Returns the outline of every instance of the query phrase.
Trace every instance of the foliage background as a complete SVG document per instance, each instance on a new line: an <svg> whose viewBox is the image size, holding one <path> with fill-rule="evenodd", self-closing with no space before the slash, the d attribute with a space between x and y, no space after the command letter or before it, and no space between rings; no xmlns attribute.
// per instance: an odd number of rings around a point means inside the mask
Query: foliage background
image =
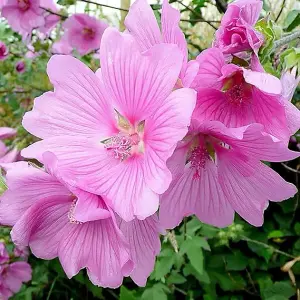
<svg viewBox="0 0 300 300"><path fill-rule="evenodd" d="M155 269L151 275L145 288L138 288L131 280L126 278L122 287L116 290L104 289L93 286L89 281L84 270L71 280L67 279L58 261L43 261L31 256L29 261L33 268L33 278L13 299L19 300L42 299L109 299L132 300L203 299L208 300L219 299L223 300L254 299L277 300L300 299L300 218L299 193L294 198L280 203L270 203L265 215L265 224L259 228L252 227L237 216L233 225L225 229L219 229L203 224L194 217L186 218L182 225L162 238L162 250L157 260ZM16 139L8 141L8 145L22 149L34 141L20 125L23 114L32 107L33 98L52 88L45 72L46 64L51 54L51 45L61 34L59 26L49 38L42 40L34 33L32 39L33 50L40 55L34 59L25 58L28 49L18 34L12 32L2 19L0 25L0 39L9 45L11 56L0 64L0 125L18 128L18 134ZM276 40L292 32L299 30L300 18L300 1L291 0L273 1L264 1L264 18L257 27L267 36L267 41L260 53L260 57L266 70L279 77L282 71L296 66L300 74L300 59L299 38L286 45L279 45L274 52L274 44ZM227 2L223 0L201 0L183 1L172 1L182 12L182 25L189 44L190 54L193 58L212 44L213 35L226 8ZM117 11L107 16L102 6L74 0L58 0L61 7L59 14L66 16L74 11L78 7L86 12L108 20L110 24L122 27L125 14ZM287 180L299 186L299 159L288 164L272 163L272 167ZM93 53L79 58L95 71L99 66L99 62ZM18 74L15 70L15 64L20 60L26 61L26 73ZM0 238L9 243L9 228L0 228ZM290 148L299 151L300 136L295 135L296 139L290 143ZM299 89L292 100L299 107L300 96ZM159 20L159 3L152 6ZM122 1L122 7L128 7L130 1Z"/></svg>

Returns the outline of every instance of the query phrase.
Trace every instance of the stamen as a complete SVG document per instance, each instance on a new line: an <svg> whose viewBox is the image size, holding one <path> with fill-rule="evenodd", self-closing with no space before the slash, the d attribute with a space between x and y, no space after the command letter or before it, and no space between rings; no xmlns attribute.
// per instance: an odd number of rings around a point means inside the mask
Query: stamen
<svg viewBox="0 0 300 300"><path fill-rule="evenodd" d="M129 135L123 135L119 134L117 135L112 137L104 142L105 144L105 148L113 153L115 158L118 159L122 161L126 159L131 156L131 150L133 145L136 144L135 138L134 134L134 138Z"/></svg>
<svg viewBox="0 0 300 300"><path fill-rule="evenodd" d="M75 224L80 225L84 223L81 222L76 220L74 216L75 206L76 208L77 199L74 199L71 206L69 211L68 213L68 217L71 224Z"/></svg>
<svg viewBox="0 0 300 300"><path fill-rule="evenodd" d="M200 177L200 171L205 168L206 161L209 159L209 155L207 150L206 148L202 146L197 146L199 147L194 148L191 153L190 159L189 159L191 163L190 167L191 169L195 169L195 173L193 178L196 179Z"/></svg>
<svg viewBox="0 0 300 300"><path fill-rule="evenodd" d="M29 9L30 7L30 0L18 0L18 5L21 10L25 11Z"/></svg>

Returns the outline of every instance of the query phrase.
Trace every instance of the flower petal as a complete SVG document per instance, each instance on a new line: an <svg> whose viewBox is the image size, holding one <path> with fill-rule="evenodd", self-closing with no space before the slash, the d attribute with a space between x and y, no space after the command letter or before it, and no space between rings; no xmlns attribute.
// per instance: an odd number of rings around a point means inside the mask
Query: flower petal
<svg viewBox="0 0 300 300"><path fill-rule="evenodd" d="M97 77L90 69L77 59L71 56L59 55L54 55L50 60L48 64L47 72L55 88L55 92L50 92L46 93L40 97L36 98L33 110L25 115L23 121L23 126L31 133L41 138L46 138L65 135L74 136L81 136L92 137L90 136L105 137L110 136L115 130L115 122L113 109L109 102L110 98L102 87L100 80ZM51 108L48 107L51 101Z"/></svg>
<svg viewBox="0 0 300 300"><path fill-rule="evenodd" d="M178 78L182 63L182 55L177 46L164 44L156 45L142 55L139 50L133 38L129 35L119 33L116 29L108 28L103 35L102 44L100 51L101 69L102 77L107 89L111 92L112 98L117 110L133 124L144 120L156 110L172 91Z"/></svg>
<svg viewBox="0 0 300 300"><path fill-rule="evenodd" d="M161 248L159 234L160 230L157 217L158 216L154 215L149 217L144 220L138 220L136 219L130 222L121 221L120 228L124 235L130 246L130 253L135 266L130 276L137 285L141 286L145 286L149 275L153 271L156 257L159 253Z"/></svg>
<svg viewBox="0 0 300 300"><path fill-rule="evenodd" d="M124 23L130 34L132 34L135 38L138 43L141 50L144 51L151 48L153 45L161 43L162 39L159 27L158 26L157 21L151 7L146 0L136 0L131 6L127 15Z"/></svg>

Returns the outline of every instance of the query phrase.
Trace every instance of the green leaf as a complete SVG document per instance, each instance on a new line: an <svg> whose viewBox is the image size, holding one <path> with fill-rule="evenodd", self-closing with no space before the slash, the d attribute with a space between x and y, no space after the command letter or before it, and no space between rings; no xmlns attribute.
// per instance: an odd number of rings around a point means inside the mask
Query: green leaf
<svg viewBox="0 0 300 300"><path fill-rule="evenodd" d="M287 31L291 31L296 28L296 27L300 25L300 10L293 10L289 12L284 23L284 27Z"/></svg>
<svg viewBox="0 0 300 300"><path fill-rule="evenodd" d="M233 270L238 271L243 270L247 267L248 263L248 258L241 253L240 251L236 251L234 254L226 255L225 257L226 265L226 269L229 270Z"/></svg>
<svg viewBox="0 0 300 300"><path fill-rule="evenodd" d="M145 290L142 295L141 299L144 300L167 300L167 294L169 291L169 289L167 287L160 283L159 283L157 284L156 284L152 287Z"/></svg>
<svg viewBox="0 0 300 300"><path fill-rule="evenodd" d="M268 60L271 53L273 49L274 43L276 36L273 26L273 22L268 16L256 22L255 28L259 31L264 35L264 43L260 49L259 51L259 55L263 64Z"/></svg>
<svg viewBox="0 0 300 300"><path fill-rule="evenodd" d="M134 300L138 299L134 296L134 292L133 292L129 290L123 285L122 284L120 291L120 295L119 300Z"/></svg>
<svg viewBox="0 0 300 300"><path fill-rule="evenodd" d="M162 252L157 261L155 267L153 274L151 277L152 278L156 279L154 280L159 280L167 274L170 273L171 270L175 262L175 257L176 259L175 252L170 249L164 249L169 251L162 251ZM160 256L163 255L162 257Z"/></svg>
<svg viewBox="0 0 300 300"><path fill-rule="evenodd" d="M178 273L174 271L172 271L170 275L167 279L167 283L170 284L182 284L186 282L187 281L185 277L184 277Z"/></svg>
<svg viewBox="0 0 300 300"><path fill-rule="evenodd" d="M208 284L210 283L210 279L208 274L204 269L202 273L203 274L201 274L195 270L195 268L191 265L189 264L184 267L183 272L184 276L188 276L191 275L195 277L199 282L203 283Z"/></svg>
<svg viewBox="0 0 300 300"><path fill-rule="evenodd" d="M297 235L300 236L300 222L297 222L294 227L294 229Z"/></svg>
<svg viewBox="0 0 300 300"><path fill-rule="evenodd" d="M202 274L203 272L203 259L204 261L203 255L202 248L194 244L194 247L190 247L187 251L187 253L186 253L189 259L191 264L199 274Z"/></svg>
<svg viewBox="0 0 300 300"><path fill-rule="evenodd" d="M295 295L296 291L291 285L289 282L275 282L274 284L263 291L263 295L265 300L269 300L275 297L285 297L285 299L288 299L294 295Z"/></svg>
<svg viewBox="0 0 300 300"><path fill-rule="evenodd" d="M271 231L268 235L268 236L269 239L274 238L278 238L283 237L285 236L283 232L279 230L273 230L275 231Z"/></svg>

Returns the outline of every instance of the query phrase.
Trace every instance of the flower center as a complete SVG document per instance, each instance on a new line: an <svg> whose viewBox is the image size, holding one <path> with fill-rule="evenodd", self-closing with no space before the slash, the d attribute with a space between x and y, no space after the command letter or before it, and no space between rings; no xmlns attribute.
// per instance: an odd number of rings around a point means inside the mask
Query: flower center
<svg viewBox="0 0 300 300"><path fill-rule="evenodd" d="M29 9L30 7L30 0L18 0L18 6L21 10L25 11Z"/></svg>
<svg viewBox="0 0 300 300"><path fill-rule="evenodd" d="M95 35L95 31L93 29L86 27L82 30L82 31L84 38L90 40L94 39Z"/></svg>
<svg viewBox="0 0 300 300"><path fill-rule="evenodd" d="M122 161L126 159L131 156L133 146L134 146L138 145L139 141L139 137L136 133L131 135L129 134L120 133L104 141L105 146L104 146L107 150L113 154L114 158L118 159L118 160Z"/></svg>
<svg viewBox="0 0 300 300"><path fill-rule="evenodd" d="M76 208L77 199L74 199L71 206L69 211L68 214L68 218L70 223L72 224L76 224L79 225L84 223L81 222L76 220L75 215L74 217L75 206Z"/></svg>
<svg viewBox="0 0 300 300"><path fill-rule="evenodd" d="M190 160L191 163L190 168L195 170L194 178L199 178L200 176L201 169L204 169L207 159L209 159L209 155L207 149L203 146L199 146L195 148L194 148L191 153Z"/></svg>
<svg viewBox="0 0 300 300"><path fill-rule="evenodd" d="M245 82L243 75L241 72L237 72L232 76L224 81L223 92L224 90L227 99L229 103L233 105L238 107L242 106L251 102L251 86Z"/></svg>

